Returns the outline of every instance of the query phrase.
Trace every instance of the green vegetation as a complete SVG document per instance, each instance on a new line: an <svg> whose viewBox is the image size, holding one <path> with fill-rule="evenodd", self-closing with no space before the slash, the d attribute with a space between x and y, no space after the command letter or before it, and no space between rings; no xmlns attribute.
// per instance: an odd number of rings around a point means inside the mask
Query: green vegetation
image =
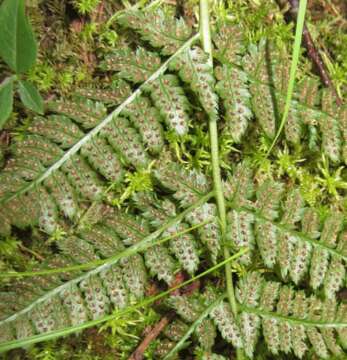
<svg viewBox="0 0 347 360"><path fill-rule="evenodd" d="M0 51L2 75L0 89L0 121L4 129L0 136L0 283L0 351L4 359L133 359L139 357L147 359L345 359L347 352L347 305L344 293L346 284L347 244L346 214L347 110L337 104L333 90L324 86L300 44L304 18L323 53L328 72L341 98L345 95L344 51L340 44L344 19L340 14L336 40L331 32L335 28L329 17L316 23L311 18L318 10L300 2L298 24L285 23L285 9L273 1L188 1L178 5L165 1L54 0L30 1L16 1L3 0L0 6L0 40L9 45ZM327 0L323 3L332 13L340 6ZM13 96L14 85L26 109ZM37 35L38 50L31 26ZM44 105L36 87L43 94Z"/></svg>

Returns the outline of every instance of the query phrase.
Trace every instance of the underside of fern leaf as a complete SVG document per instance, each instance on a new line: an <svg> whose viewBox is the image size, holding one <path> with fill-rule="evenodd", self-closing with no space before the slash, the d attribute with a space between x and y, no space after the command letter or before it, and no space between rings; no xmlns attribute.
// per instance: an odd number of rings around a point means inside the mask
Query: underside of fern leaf
<svg viewBox="0 0 347 360"><path fill-rule="evenodd" d="M314 354L321 358L344 357L347 344L347 317L345 304L338 300L337 292L346 285L347 231L343 206L338 202L322 211L308 204L298 183L301 178L289 179L276 173L257 168L259 159L247 152L249 139L266 144L275 137L284 108L290 58L285 49L265 39L246 47L242 25L227 22L216 22L213 32L213 65L190 27L181 19L177 19L165 8L123 11L118 18L119 25L134 35L99 62L98 70L116 81L112 87L97 84L94 88L78 89L68 98L52 99L47 103L48 115L32 118L24 135L12 141L9 158L0 173L0 233L4 238L22 232L41 242L49 254L46 259L25 269L32 277L10 273L15 280L4 284L0 291L0 351L15 348L23 341L35 342L37 338L63 335L65 330L87 327L146 300L152 289L175 289L158 307L160 312L174 310L174 319L164 331L154 356L159 359L182 350L189 336L199 359L225 359L218 352L217 342L230 345L239 353L253 359L262 340L270 357L293 356L301 359ZM291 149L303 149L308 156L320 151L336 166L346 159L346 110L336 108L331 92L321 89L318 79L305 73L296 86L282 142ZM226 213L226 229L223 224L214 167L216 154L206 154L206 142L196 129L206 132L207 120L218 123L221 141L220 150L225 164L222 174ZM240 254L231 266L238 276L235 310L224 294L225 279L218 270L223 254ZM191 292L174 288L181 277L192 280L200 272L214 272ZM315 142L309 140L313 133L318 134Z"/></svg>

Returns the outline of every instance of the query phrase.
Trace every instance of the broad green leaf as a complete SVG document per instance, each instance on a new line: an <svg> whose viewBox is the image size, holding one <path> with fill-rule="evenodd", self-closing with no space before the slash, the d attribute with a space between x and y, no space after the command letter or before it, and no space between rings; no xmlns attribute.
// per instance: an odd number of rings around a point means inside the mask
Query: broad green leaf
<svg viewBox="0 0 347 360"><path fill-rule="evenodd" d="M43 114L44 110L43 105L43 100L40 94L34 85L29 82L25 81L19 81L18 84L18 90L22 103L29 109L37 113L42 114Z"/></svg>
<svg viewBox="0 0 347 360"><path fill-rule="evenodd" d="M34 64L37 54L37 45L32 28L25 15L25 7L24 0L4 0L0 8L0 55L2 58L12 70L18 73L24 73Z"/></svg>
<svg viewBox="0 0 347 360"><path fill-rule="evenodd" d="M11 115L13 107L13 78L7 78L0 86L0 130L2 129L10 115Z"/></svg>

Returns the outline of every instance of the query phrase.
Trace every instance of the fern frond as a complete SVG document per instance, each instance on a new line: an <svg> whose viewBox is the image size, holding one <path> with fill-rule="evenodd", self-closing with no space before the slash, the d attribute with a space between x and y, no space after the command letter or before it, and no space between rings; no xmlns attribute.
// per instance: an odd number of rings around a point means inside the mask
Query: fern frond
<svg viewBox="0 0 347 360"><path fill-rule="evenodd" d="M75 123L65 116L52 115L47 118L39 117L35 117L33 121L30 125L28 129L29 132L42 136L48 139L57 144L64 149L69 148L75 144L84 134Z"/></svg>
<svg viewBox="0 0 347 360"><path fill-rule="evenodd" d="M202 243L206 246L210 253L211 258L213 263L216 263L219 254L221 249L221 232L218 220L217 213L217 206L214 204L207 203L194 210L186 217L188 222L192 225L196 225L205 222L209 222L201 227L197 230Z"/></svg>
<svg viewBox="0 0 347 360"><path fill-rule="evenodd" d="M312 209L305 209L305 205L299 190L294 187L289 191L285 201L281 203L281 198L285 188L281 183L268 179L258 186L255 201L251 200L252 190L251 170L242 163L236 169L234 176L227 183L226 197L231 199L230 206L231 210L228 215L227 239L230 246L235 248L248 247L250 251L241 257L239 261L246 265L250 264L256 244L266 267L273 268L277 263L283 278L289 277L297 284L309 273L311 288L318 289L322 284L326 296L331 299L342 285L345 274L345 239L343 235L343 215L339 213L329 215L323 225L322 233L320 235L320 223L317 213ZM234 191L242 195L233 198Z"/></svg>
<svg viewBox="0 0 347 360"><path fill-rule="evenodd" d="M170 306L180 315L182 319L189 323L194 323L188 330L188 334L193 332L202 349L209 351L214 346L216 335L216 330L215 326L211 320L207 318L208 313L203 317L206 304L201 294L194 294L188 297L184 295L178 296L171 296L167 301ZM182 337L186 337L186 332L182 325L180 327L180 337L175 339L169 336L169 338L178 342L176 349L179 349L179 345L182 341Z"/></svg>
<svg viewBox="0 0 347 360"><path fill-rule="evenodd" d="M75 121L81 125L85 129L89 129L93 128L100 123L101 120L104 119L107 113L106 109L103 103L98 102L94 102L88 99L76 97L73 101L62 100L54 101L50 101L47 106L50 111L60 114L64 115Z"/></svg>
<svg viewBox="0 0 347 360"><path fill-rule="evenodd" d="M76 91L76 95L85 98L111 105L118 105L125 101L131 94L131 89L129 84L125 80L118 79L115 85L111 84L111 88L81 88Z"/></svg>
<svg viewBox="0 0 347 360"><path fill-rule="evenodd" d="M137 207L143 212L143 216L155 227L162 225L168 218L176 216L176 212L175 205L168 200L164 201L161 201L146 193L137 193L134 197L135 202ZM177 236L170 241L170 249L184 269L190 274L195 273L199 264L198 246L193 234L187 233ZM163 236L169 236L174 235L187 229L188 225L181 222L167 229Z"/></svg>
<svg viewBox="0 0 347 360"><path fill-rule="evenodd" d="M124 26L131 28L137 31L143 39L149 42L154 47L161 48L162 55L170 55L176 52L178 48L182 46L190 37L192 33L191 29L187 25L182 19L175 19L172 15L166 14L161 10L159 9L156 11L149 11L145 12L135 11L129 11L121 15L119 19L119 23Z"/></svg>
<svg viewBox="0 0 347 360"><path fill-rule="evenodd" d="M132 124L139 132L144 143L148 148L149 152L153 154L158 154L163 149L164 143L163 131L162 127L160 123L160 115L155 107L151 107L148 99L144 97L140 97L136 99L124 109L123 114L129 117Z"/></svg>
<svg viewBox="0 0 347 360"><path fill-rule="evenodd" d="M74 156L69 160L62 166L62 170L65 174L70 182L73 186L78 192L81 197L91 200L91 201L101 199L104 192L104 185L99 176L92 170L90 166L83 157L79 156Z"/></svg>
<svg viewBox="0 0 347 360"><path fill-rule="evenodd" d="M136 167L144 168L148 165L149 161L148 156L145 151L139 134L131 127L127 119L119 117L108 125L102 130L100 135L106 138L112 146L124 159L128 164L132 164Z"/></svg>
<svg viewBox="0 0 347 360"><path fill-rule="evenodd" d="M151 97L156 107L158 108L168 127L173 130L179 135L185 135L188 131L190 106L188 100L179 84L178 78L174 75L163 75L148 85L148 90L150 91Z"/></svg>
<svg viewBox="0 0 347 360"><path fill-rule="evenodd" d="M257 46L253 44L249 47L248 52L242 59L242 64L244 68L250 76L251 83L249 88L252 98L251 97L252 110L266 135L271 138L275 136L276 122L276 110L274 106L273 91L268 84L271 83L271 76L269 80L268 66L267 62L269 57L267 53L267 45L264 39Z"/></svg>
<svg viewBox="0 0 347 360"><path fill-rule="evenodd" d="M240 264L249 265L251 264L253 252L255 247L254 224L255 220L253 215L249 213L245 212L238 212L233 210L228 213L228 222L226 240L230 242L231 246L239 250L244 247L248 248L249 250L246 254L242 255L239 260Z"/></svg>
<svg viewBox="0 0 347 360"><path fill-rule="evenodd" d="M246 50L244 43L244 37L243 32L241 28L238 24L228 24L225 22L217 25L217 28L213 37L213 41L215 45L214 56L222 63L236 64L240 62L240 58Z"/></svg>
<svg viewBox="0 0 347 360"><path fill-rule="evenodd" d="M322 94L322 111L326 113L326 114L321 113L318 120L322 136L322 147L324 152L332 161L337 162L340 160L340 156L341 146L342 145L340 128L339 125L339 121L335 117L338 112L337 107L333 105L335 100L333 95L329 90L324 90Z"/></svg>
<svg viewBox="0 0 347 360"><path fill-rule="evenodd" d="M147 51L143 48L138 48L135 53L128 47L124 47L116 50L112 53L106 56L105 60L101 66L103 70L111 71L115 71L119 77L134 83L141 83L147 80L161 65L161 59L156 53Z"/></svg>
<svg viewBox="0 0 347 360"><path fill-rule="evenodd" d="M163 161L159 163L154 173L154 175L165 188L174 192L174 198L178 200L182 207L187 207L193 203L202 195L207 193L211 189L210 184L210 179L200 172L195 170L187 170L177 163L173 162L169 160L163 159Z"/></svg>
<svg viewBox="0 0 347 360"><path fill-rule="evenodd" d="M176 265L173 259L169 254L167 250L164 246L157 245L150 248L146 251L145 256L145 262L148 267L151 271L152 275L157 276L159 280L163 280L169 285L173 284L174 278L174 274L176 269Z"/></svg>
<svg viewBox="0 0 347 360"><path fill-rule="evenodd" d="M253 182L253 169L248 161L243 161L235 166L234 174L228 178L224 185L224 194L227 199L237 206L251 206L250 200L254 194L255 188Z"/></svg>
<svg viewBox="0 0 347 360"><path fill-rule="evenodd" d="M192 89L197 96L206 113L215 118L217 117L218 109L218 99L214 90L215 84L212 67L208 64L208 55L204 53L202 49L198 47L196 47L187 50L172 61L169 66L170 69L178 72L182 80L190 85Z"/></svg>
<svg viewBox="0 0 347 360"><path fill-rule="evenodd" d="M97 137L89 143L84 145L81 149L81 155L88 159L90 163L97 172L102 175L108 180L114 183L118 183L122 180L124 172L123 167L118 158L111 147L102 137Z"/></svg>
<svg viewBox="0 0 347 360"><path fill-rule="evenodd" d="M231 315L226 316L228 304L222 302L220 306L224 310L217 311L217 318L221 323L224 318L223 329L234 329L229 333L234 335L226 339L235 346L243 347L247 355L252 358L259 336L263 331L265 341L272 354L277 355L281 351L287 353L293 350L294 354L300 358L309 350L305 340L308 338L315 352L323 358L328 358L329 350L334 354L342 354L337 343L337 337L334 329L346 328L347 324L337 319L335 310L344 305L334 306L330 300L322 302L313 296L308 297L301 291L296 291L287 286L282 286L278 283L264 280L258 273L250 273L238 284L237 295L241 312L240 316L241 322L241 331ZM211 313L213 318L216 314ZM324 344L329 344L329 348Z"/></svg>
<svg viewBox="0 0 347 360"><path fill-rule="evenodd" d="M249 122L252 117L252 113L250 109L250 102L251 96L249 92L246 83L248 80L245 73L230 65L224 65L221 67L217 67L215 71L217 80L216 91L223 100L223 104L225 109L225 117L226 125L225 123L224 133L233 138L236 143L240 142L242 137L245 133Z"/></svg>
<svg viewBox="0 0 347 360"><path fill-rule="evenodd" d="M317 289L323 282L325 276L328 269L330 253L324 249L314 249L312 255L310 273L310 283L313 289ZM327 246L329 248L334 248L336 245L337 236L341 229L343 220L343 215L338 213L333 215L332 215L326 219L320 238L320 242Z"/></svg>

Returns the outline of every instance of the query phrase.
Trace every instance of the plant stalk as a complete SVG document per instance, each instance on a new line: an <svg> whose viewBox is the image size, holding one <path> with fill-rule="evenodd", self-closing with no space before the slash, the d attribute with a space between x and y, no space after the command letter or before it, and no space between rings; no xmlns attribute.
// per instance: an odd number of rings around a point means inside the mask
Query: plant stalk
<svg viewBox="0 0 347 360"><path fill-rule="evenodd" d="M209 129L211 152L212 167L215 196L217 204L221 231L221 235L224 252L224 258L226 259L230 257L229 249L225 246L226 224L226 210L221 175L219 160L218 129L217 131L217 118L214 116L209 116ZM201 43L202 41L204 51L209 54L209 62L212 69L213 67L212 45L210 29L208 0L200 0L200 29ZM237 303L235 297L234 288L230 263L226 263L225 268L227 291L228 299L233 313L236 319L238 312ZM238 351L237 358L242 360L242 353Z"/></svg>

